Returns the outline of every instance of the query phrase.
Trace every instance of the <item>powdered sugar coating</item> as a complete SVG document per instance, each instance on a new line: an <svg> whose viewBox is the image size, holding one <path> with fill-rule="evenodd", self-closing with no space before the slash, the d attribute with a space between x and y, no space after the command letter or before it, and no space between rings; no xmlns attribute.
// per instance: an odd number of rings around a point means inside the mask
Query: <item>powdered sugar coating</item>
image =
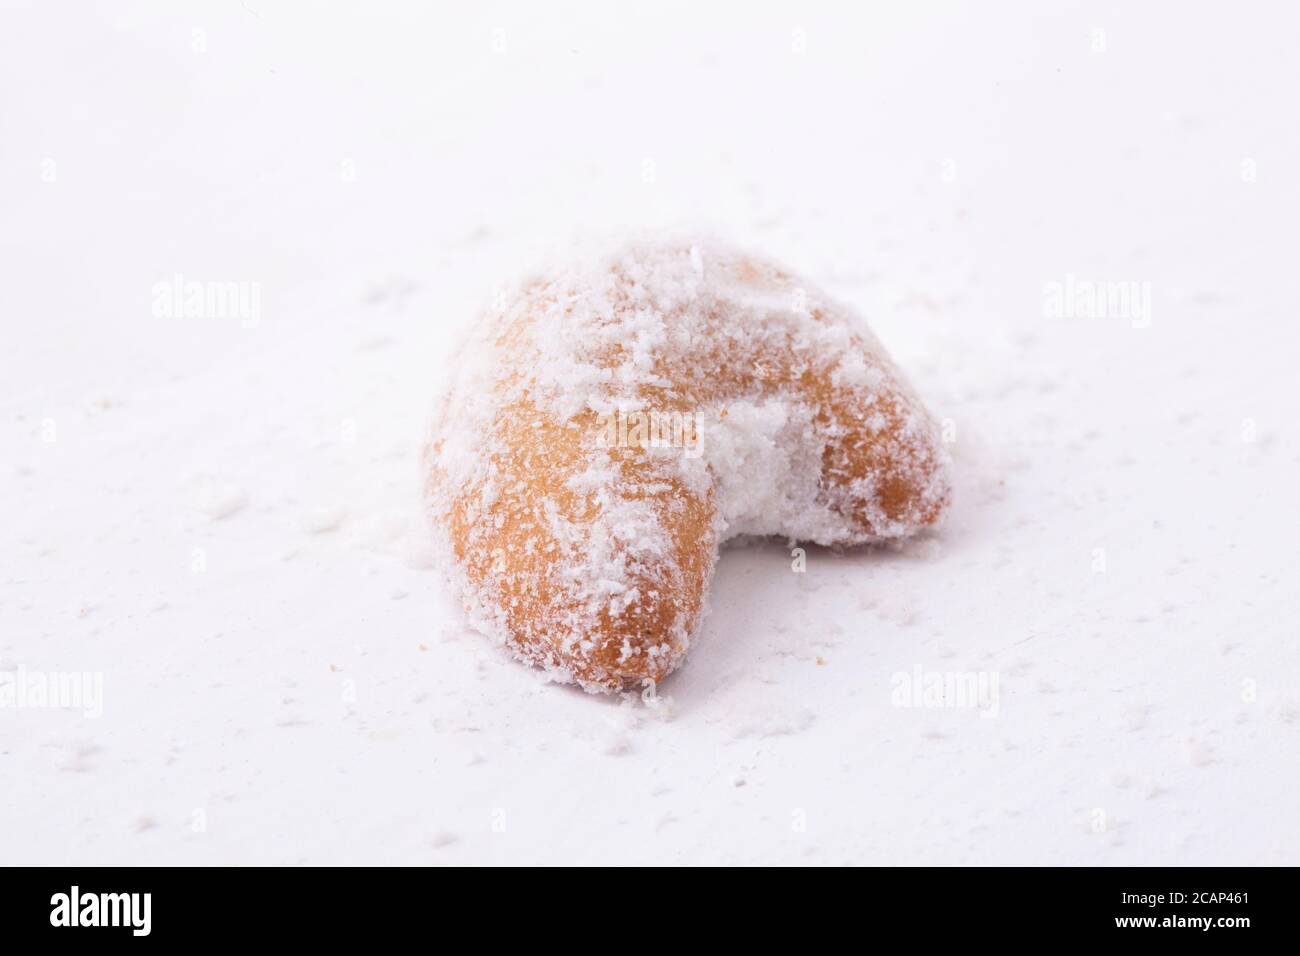
<svg viewBox="0 0 1300 956"><path fill-rule="evenodd" d="M658 681L680 663L698 629L719 544L738 535L777 535L824 545L853 545L906 535L936 521L950 497L947 457L932 422L865 325L814 287L773 264L711 241L632 242L523 282L477 325L462 351L435 419L427 455L429 507L444 557L475 625L559 680L576 680L590 691Z"/></svg>

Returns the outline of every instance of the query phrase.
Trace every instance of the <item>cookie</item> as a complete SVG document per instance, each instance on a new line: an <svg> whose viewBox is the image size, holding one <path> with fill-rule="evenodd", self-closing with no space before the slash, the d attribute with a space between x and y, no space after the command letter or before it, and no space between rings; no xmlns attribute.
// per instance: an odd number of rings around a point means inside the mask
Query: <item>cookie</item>
<svg viewBox="0 0 1300 956"><path fill-rule="evenodd" d="M639 241L527 280L479 322L461 352L435 418L426 452L427 503L443 559L474 625L559 681L575 681L590 692L655 685L682 662L699 629L720 544L739 536L773 536L832 546L857 545L910 535L937 522L951 498L949 463L933 422L868 328L846 307L778 265L710 241Z"/></svg>

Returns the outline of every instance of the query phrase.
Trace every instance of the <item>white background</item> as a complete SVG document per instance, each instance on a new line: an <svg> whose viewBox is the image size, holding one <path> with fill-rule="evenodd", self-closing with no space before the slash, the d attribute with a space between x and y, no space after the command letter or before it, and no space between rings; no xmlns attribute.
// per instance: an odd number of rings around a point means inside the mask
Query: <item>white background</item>
<svg viewBox="0 0 1300 956"><path fill-rule="evenodd" d="M1300 157L1294 12L1288 4L730 4L448 5L227 3L0 3L0 668L103 672L103 718L68 710L0 708L0 854L7 863L763 862L1188 864L1300 862L1300 702L1296 284ZM537 252L592 233L695 224L782 260L861 310L955 436L958 501L945 531L907 548L838 555L813 549L801 576L781 542L725 554L701 640L655 709L550 685L464 628L431 566L417 491L419 442L447 345ZM154 316L152 287L175 276L260 284L260 323ZM1151 283L1152 321L1044 316L1044 285L1064 278ZM893 675L914 670L996 673L999 710L893 707Z"/></svg>

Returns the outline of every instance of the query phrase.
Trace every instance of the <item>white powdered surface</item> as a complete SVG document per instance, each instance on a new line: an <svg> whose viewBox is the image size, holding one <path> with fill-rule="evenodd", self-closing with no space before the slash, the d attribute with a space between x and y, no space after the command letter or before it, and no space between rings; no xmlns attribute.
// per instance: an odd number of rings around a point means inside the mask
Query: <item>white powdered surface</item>
<svg viewBox="0 0 1300 956"><path fill-rule="evenodd" d="M990 10L935 3L869 12L661 4L616 11L300 6L248 4L94 8L74 17L43 3L0 13L0 250L0 669L101 674L102 717L70 709L0 708L0 832L6 864L771 862L1181 864L1300 863L1300 620L1296 363L1295 223L1300 221L1300 132L1283 98L1299 87L1294 11L1235 17L1185 4L1048 9L1026 0ZM513 275L574 235L695 225L789 266L862 314L944 428L954 462L954 511L938 537L841 553L775 542L727 548L718 564L707 621L687 664L646 701L598 697L547 682L471 632L439 583L420 495L420 449L448 350ZM260 321L154 316L153 286L175 277L260 283ZM1150 283L1147 317L1053 313L1049 294L1071 280ZM984 707L932 692L925 675L984 677ZM790 427L787 408L754 406L734 441ZM738 507L735 527L763 531L770 514Z"/></svg>

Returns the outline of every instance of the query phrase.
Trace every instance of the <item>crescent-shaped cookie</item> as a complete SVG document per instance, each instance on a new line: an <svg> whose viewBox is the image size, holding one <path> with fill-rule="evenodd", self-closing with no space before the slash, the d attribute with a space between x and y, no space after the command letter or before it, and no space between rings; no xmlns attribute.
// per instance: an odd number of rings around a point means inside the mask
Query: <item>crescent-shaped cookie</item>
<svg viewBox="0 0 1300 956"><path fill-rule="evenodd" d="M479 323L461 354L435 420L426 454L428 505L444 559L474 624L523 659L590 691L611 691L658 682L681 663L698 632L720 544L739 535L777 536L824 545L853 545L905 536L936 522L950 498L949 463L932 421L869 330L845 307L781 267L716 243L630 242L611 253L528 280Z"/></svg>

